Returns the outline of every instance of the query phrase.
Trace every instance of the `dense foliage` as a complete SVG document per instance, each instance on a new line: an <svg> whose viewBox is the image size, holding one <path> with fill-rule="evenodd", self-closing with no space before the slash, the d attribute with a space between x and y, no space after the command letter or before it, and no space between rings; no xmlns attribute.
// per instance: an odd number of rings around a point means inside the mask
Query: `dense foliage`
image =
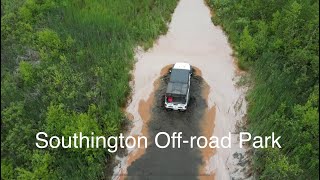
<svg viewBox="0 0 320 180"><path fill-rule="evenodd" d="M125 118L121 110L130 91L129 83L130 77L129 73L133 65L134 48L138 45L148 48L159 34L166 32L168 22L177 2L173 0L76 0L69 1L40 0L6 0L1 2L1 132L1 179L93 179L106 177L111 175L105 172L105 167L111 155L104 149L52 149L40 150L35 147L35 136L38 131L46 131L48 135L69 136L76 132L82 132L87 136L93 132L97 135L116 135L121 131L121 127Z"/></svg>
<svg viewBox="0 0 320 180"><path fill-rule="evenodd" d="M222 25L235 49L240 67L251 71L253 88L248 95L249 106L248 115L249 130L255 135L270 135L272 131L281 136L281 149L266 148L254 150L253 165L255 176L259 179L319 179L319 84L319 0L282 0L278 1L248 0L235 1L231 0L209 0L209 5L213 7L215 12L213 19L214 22Z"/></svg>

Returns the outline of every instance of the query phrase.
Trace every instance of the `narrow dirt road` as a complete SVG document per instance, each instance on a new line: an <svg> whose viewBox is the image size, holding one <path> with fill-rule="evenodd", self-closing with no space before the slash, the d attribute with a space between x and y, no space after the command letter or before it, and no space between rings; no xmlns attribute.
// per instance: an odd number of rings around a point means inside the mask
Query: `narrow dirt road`
<svg viewBox="0 0 320 180"><path fill-rule="evenodd" d="M195 135L213 135L219 137L227 136L231 132L233 141L231 149L207 149L201 153L198 149L183 148L179 151L171 149L161 150L155 148L152 144L146 149L128 149L128 155L121 157L116 157L118 164L114 169L113 179L122 179L128 174L133 178L140 175L157 177L163 175L185 175L195 180L200 175L214 175L216 179L246 179L247 162L244 149L240 149L237 141L236 126L246 114L246 103L244 99L244 90L236 87L237 71L232 55L232 50L221 28L212 24L210 11L203 0L180 0L170 22L168 34L160 37L151 49L146 52L138 50L136 54L137 60L133 74L133 89L132 100L126 109L134 124L128 134L133 136L144 135L152 139L155 133L159 131L181 131ZM159 107L161 102L159 95L163 90L165 81L160 78L166 72L168 65L178 62L187 62L201 70L201 78L193 80L194 84L201 83L195 87L193 96L197 98L196 105L191 106L190 110L184 114L173 112L168 113ZM171 159L171 166L164 160ZM207 84L209 88L205 88L203 84ZM181 119L178 123L175 118Z"/></svg>

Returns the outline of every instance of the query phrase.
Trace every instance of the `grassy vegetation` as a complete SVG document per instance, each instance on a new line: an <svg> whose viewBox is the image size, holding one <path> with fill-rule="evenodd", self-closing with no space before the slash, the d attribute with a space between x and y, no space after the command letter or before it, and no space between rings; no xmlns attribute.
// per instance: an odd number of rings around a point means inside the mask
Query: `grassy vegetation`
<svg viewBox="0 0 320 180"><path fill-rule="evenodd" d="M138 45L148 48L159 35L166 32L167 24L176 5L177 0L74 0L70 1L38 0L12 1L6 0L1 2L2 6L1 29L1 166L1 179L94 179L107 177L111 175L105 173L105 167L111 155L104 149L54 149L38 150L35 145L35 136L38 131L45 131L49 135L68 136L80 131L87 135L94 131L96 135L116 135L121 131L121 127L125 119L121 110L125 103L130 90L129 84L130 76L129 72L133 65L134 48Z"/></svg>
<svg viewBox="0 0 320 180"><path fill-rule="evenodd" d="M296 0L264 1L260 0L244 1L222 0L209 0L209 5L215 9L214 23L222 25L234 47L241 68L249 70L252 75L254 86L248 95L249 107L248 114L249 130L255 135L269 135L273 132L282 136L280 141L283 148L279 149L268 148L264 149L254 149L253 160L254 173L257 179L319 179L319 78L319 1L313 0L300 1Z"/></svg>

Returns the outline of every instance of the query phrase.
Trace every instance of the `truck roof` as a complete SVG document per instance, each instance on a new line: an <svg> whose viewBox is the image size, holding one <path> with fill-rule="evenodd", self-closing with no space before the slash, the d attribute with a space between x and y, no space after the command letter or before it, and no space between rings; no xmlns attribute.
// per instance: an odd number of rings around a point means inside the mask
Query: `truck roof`
<svg viewBox="0 0 320 180"><path fill-rule="evenodd" d="M189 80L190 70L182 69L174 69L176 68L172 69L170 76L170 80L168 84L166 94L177 95L187 95L189 83Z"/></svg>

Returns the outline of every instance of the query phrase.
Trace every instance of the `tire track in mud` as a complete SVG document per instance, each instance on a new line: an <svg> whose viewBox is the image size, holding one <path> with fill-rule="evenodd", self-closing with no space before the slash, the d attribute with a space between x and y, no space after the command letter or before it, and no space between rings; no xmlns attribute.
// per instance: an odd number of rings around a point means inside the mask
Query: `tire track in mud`
<svg viewBox="0 0 320 180"><path fill-rule="evenodd" d="M148 148L143 150L137 150L139 151L134 158L128 158L131 159L135 159L135 161L129 163L130 165L127 170L128 174L127 179L183 179L202 179L210 177L203 175L206 159L204 158L212 156L213 150L209 148L202 149L196 148L190 148L190 144L181 143L181 148L174 148L170 147L163 149L158 148L154 143L154 139L157 133L161 132L165 132L170 135L174 132L182 132L182 140L190 140L190 136L199 136L203 135L207 137L211 136L213 127L212 115L214 115L214 108L208 110L206 99L208 92L208 86L203 80L201 76L197 75L192 76L191 80L190 95L190 103L186 112L172 111L166 111L163 105L166 88L169 79L169 75L163 75L158 81L157 89L152 94L149 98L148 102L155 102L152 104L141 104L146 107L150 106L150 115L144 115L140 113L142 117L148 117L149 121L145 122L142 132L148 129L143 135L147 134L149 143ZM159 138L159 144L166 144L166 138ZM144 107L143 114L148 113ZM162 71L169 69L165 68ZM205 117L210 116L211 118Z"/></svg>

